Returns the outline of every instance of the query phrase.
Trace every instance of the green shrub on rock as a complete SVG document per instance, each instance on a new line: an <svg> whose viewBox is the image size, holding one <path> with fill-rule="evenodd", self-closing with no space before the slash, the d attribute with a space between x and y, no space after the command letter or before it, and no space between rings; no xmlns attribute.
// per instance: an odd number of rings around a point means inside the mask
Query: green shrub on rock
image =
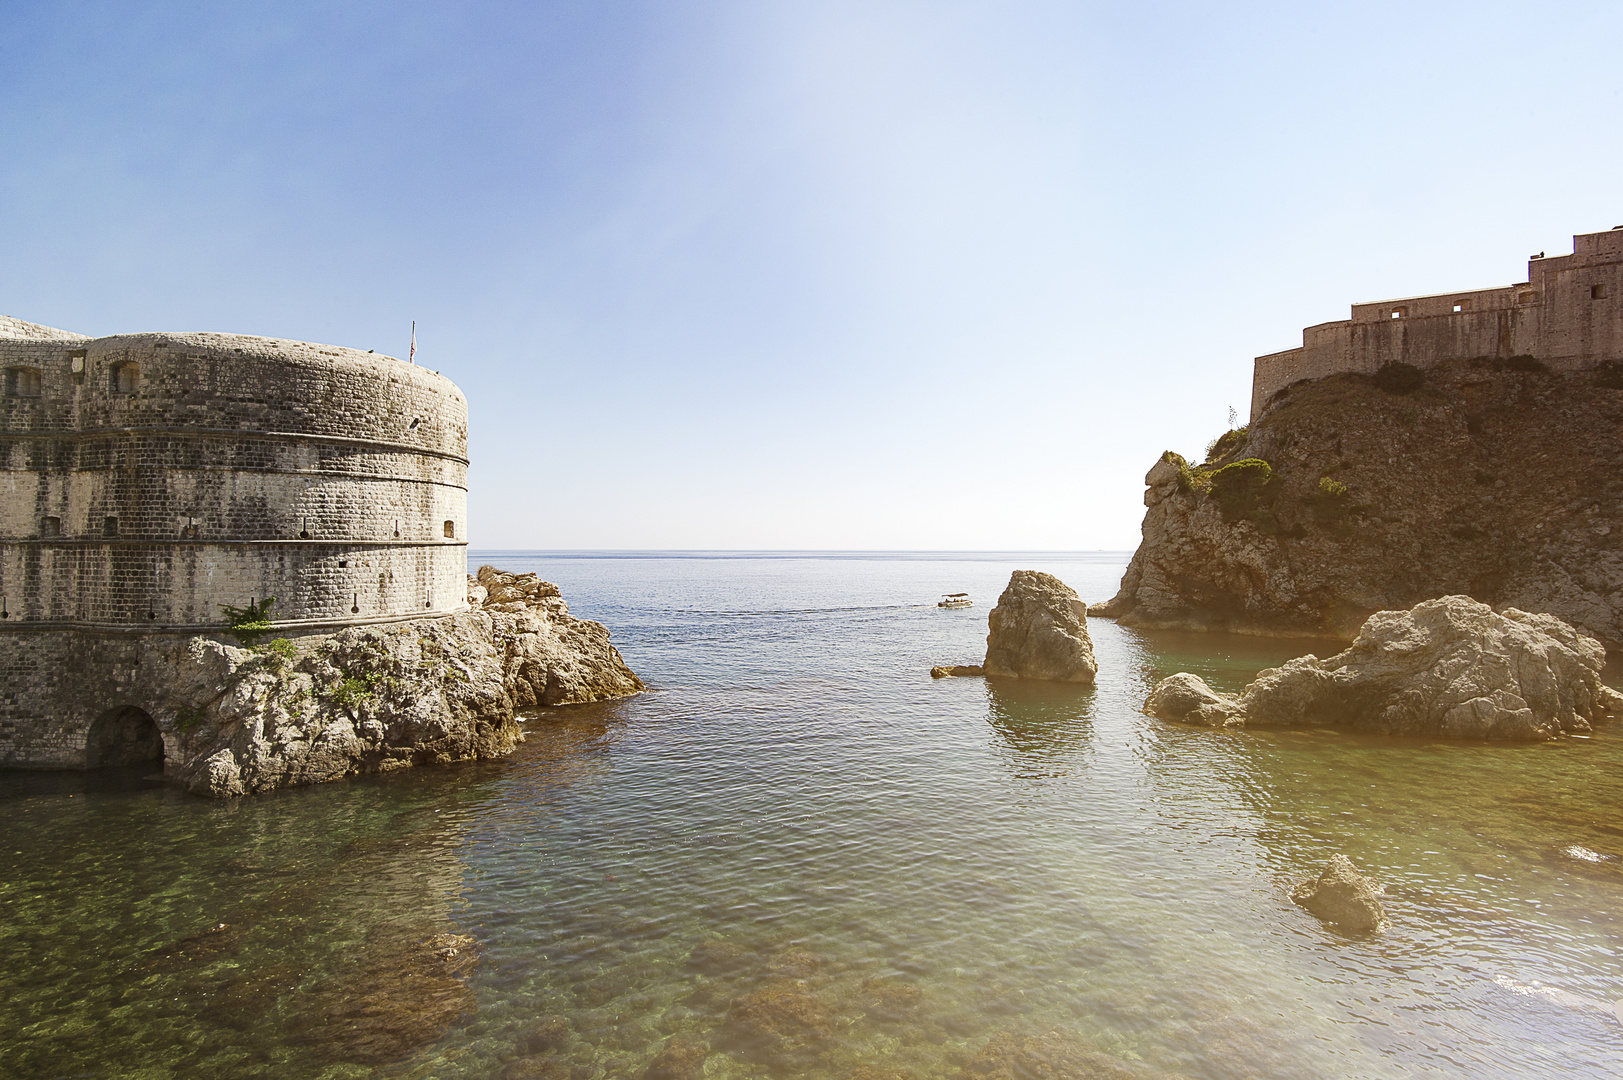
<svg viewBox="0 0 1623 1080"><path fill-rule="evenodd" d="M1210 475L1210 492L1217 500L1226 520L1232 521L1243 519L1259 522L1265 515L1272 521L1267 512L1277 493L1277 485L1271 465L1260 458L1245 458L1212 471Z"/></svg>
<svg viewBox="0 0 1623 1080"><path fill-rule="evenodd" d="M272 627L269 617L270 608L276 602L276 597L267 597L262 600L252 601L246 608L239 608L229 605L220 605L227 619L228 632L244 646L251 646Z"/></svg>
<svg viewBox="0 0 1623 1080"><path fill-rule="evenodd" d="M1309 506L1316 522L1327 525L1337 523L1345 518L1350 508L1350 493L1347 485L1328 476L1322 476L1317 489L1309 498Z"/></svg>
<svg viewBox="0 0 1623 1080"><path fill-rule="evenodd" d="M1242 446L1248 436L1249 426L1242 426L1230 430L1212 440L1207 446L1205 459L1208 463L1217 461L1227 454L1236 450Z"/></svg>

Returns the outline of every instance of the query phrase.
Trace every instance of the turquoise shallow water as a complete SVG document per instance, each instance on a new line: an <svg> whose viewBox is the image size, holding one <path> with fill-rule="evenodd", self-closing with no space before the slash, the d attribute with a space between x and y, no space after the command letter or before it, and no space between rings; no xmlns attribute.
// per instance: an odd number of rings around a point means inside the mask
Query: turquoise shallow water
<svg viewBox="0 0 1623 1080"><path fill-rule="evenodd" d="M0 1075L22 1077L639 1077L673 1037L706 1043L705 1077L958 1076L999 1033L1061 1033L1151 1077L1623 1076L1623 1027L1609 1006L1623 995L1618 913L1623 896L1623 730L1534 748L1365 739L1338 733L1209 732L1162 724L1137 711L1156 679L1182 669L1236 689L1260 668L1326 643L1131 631L1091 620L1101 671L1096 690L929 679L930 665L978 660L988 610L1013 567L1050 569L1094 601L1113 593L1123 555L647 557L501 553L483 559L559 582L575 613L603 620L651 692L620 702L558 710L529 721L530 739L506 762L406 773L216 805L129 777L0 774ZM1373 940L1337 938L1284 896L1338 849L1386 884L1392 929ZM939 611L936 593L972 591L974 609ZM422 941L451 942L457 959L426 961Z"/></svg>

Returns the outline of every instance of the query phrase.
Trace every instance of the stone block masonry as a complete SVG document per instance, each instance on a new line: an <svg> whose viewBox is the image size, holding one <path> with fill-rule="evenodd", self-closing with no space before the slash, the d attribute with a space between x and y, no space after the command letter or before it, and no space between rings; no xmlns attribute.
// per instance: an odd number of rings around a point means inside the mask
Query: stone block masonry
<svg viewBox="0 0 1623 1080"><path fill-rule="evenodd" d="M1492 289L1468 291L1353 305L1350 319L1305 328L1301 347L1255 358L1251 418L1258 418L1276 393L1298 381L1346 372L1372 374L1387 363L1400 362L1423 368L1454 359L1532 357L1554 371L1578 370L1623 360L1623 228L1574 236L1572 255L1530 258L1527 282Z"/></svg>
<svg viewBox="0 0 1623 1080"><path fill-rule="evenodd" d="M165 642L225 630L223 608L275 596L273 634L296 636L360 624L442 617L466 611L467 405L450 380L398 359L329 346L227 334L139 334L94 338L0 316L0 765L83 766L92 698L119 702L143 655Z"/></svg>

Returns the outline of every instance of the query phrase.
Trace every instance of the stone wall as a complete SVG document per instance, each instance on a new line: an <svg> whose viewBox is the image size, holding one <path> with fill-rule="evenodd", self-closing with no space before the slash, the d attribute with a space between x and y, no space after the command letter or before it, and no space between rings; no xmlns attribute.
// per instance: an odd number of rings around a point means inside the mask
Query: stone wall
<svg viewBox="0 0 1623 1080"><path fill-rule="evenodd" d="M1257 418L1275 393L1294 382L1344 372L1371 374L1390 361L1425 368L1450 359L1534 357L1553 370L1575 370L1623 360L1623 229L1575 236L1573 255L1529 259L1527 282L1511 286L1353 305L1350 319L1305 328L1302 347L1255 358L1251 418Z"/></svg>
<svg viewBox="0 0 1623 1080"><path fill-rule="evenodd" d="M9 320L0 332L0 360L6 379L0 422L0 632L44 624L165 628L220 626L221 608L275 595L274 618L291 626L463 611L466 536L467 404L449 379L396 359L334 347L222 334L138 334L90 340Z"/></svg>

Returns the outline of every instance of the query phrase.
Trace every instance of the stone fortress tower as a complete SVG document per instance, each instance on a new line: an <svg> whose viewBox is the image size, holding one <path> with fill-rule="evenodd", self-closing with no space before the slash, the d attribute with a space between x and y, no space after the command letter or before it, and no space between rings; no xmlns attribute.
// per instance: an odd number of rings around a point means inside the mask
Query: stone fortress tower
<svg viewBox="0 0 1623 1080"><path fill-rule="evenodd" d="M90 730L129 668L139 664L144 642L225 629L224 605L240 607L273 595L273 633L294 636L352 625L442 616L466 610L467 405L459 389L444 377L394 358L334 347L256 337L206 333L121 335L97 339L0 317L0 464L0 765L79 767L98 764Z"/></svg>
<svg viewBox="0 0 1623 1080"><path fill-rule="evenodd" d="M1453 359L1531 357L1552 370L1575 370L1623 361L1623 225L1609 231L1573 236L1573 255L1530 258L1527 282L1503 287L1353 305L1350 319L1306 327L1301 347L1255 358L1251 419L1256 420L1274 394L1297 381L1346 372L1373 374L1386 363L1399 362L1422 368Z"/></svg>

